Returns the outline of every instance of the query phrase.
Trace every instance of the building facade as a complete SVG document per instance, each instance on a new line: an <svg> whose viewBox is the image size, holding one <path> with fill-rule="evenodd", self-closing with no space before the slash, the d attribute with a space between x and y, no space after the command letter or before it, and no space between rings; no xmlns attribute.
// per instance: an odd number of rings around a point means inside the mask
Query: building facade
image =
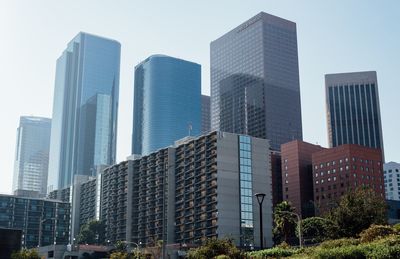
<svg viewBox="0 0 400 259"><path fill-rule="evenodd" d="M271 163L272 181L272 187L273 207L274 207L278 204L283 201L282 180L282 170L281 157L281 153L277 151L271 151L270 156Z"/></svg>
<svg viewBox="0 0 400 259"><path fill-rule="evenodd" d="M116 41L81 32L69 43L66 49L57 61L53 109L53 120L51 132L51 138L49 172L48 192L70 186L73 180L74 175L95 175L98 166L115 164L116 150L117 118L118 97L119 93L120 44Z"/></svg>
<svg viewBox="0 0 400 259"><path fill-rule="evenodd" d="M201 96L201 130L202 134L206 134L206 133L210 132L211 128L211 109L210 96L202 95Z"/></svg>
<svg viewBox="0 0 400 259"><path fill-rule="evenodd" d="M68 203L56 200L40 199L26 198L9 195L0 194L0 227L4 228L17 229L22 230L22 247L27 248L35 248L39 246L43 246L53 244L69 244L70 203Z"/></svg>
<svg viewBox="0 0 400 259"><path fill-rule="evenodd" d="M36 192L43 197L46 195L48 174L49 153L50 141L51 119L40 117L22 116L17 131L17 136L16 151L14 165L13 191L19 193Z"/></svg>
<svg viewBox="0 0 400 259"><path fill-rule="evenodd" d="M320 146L297 140L295 140L281 145L282 167L282 184L283 200L290 201L295 208L296 212L304 218L309 217L314 215L314 202L313 181L312 158L312 154L325 149Z"/></svg>
<svg viewBox="0 0 400 259"><path fill-rule="evenodd" d="M269 158L269 145L267 140L229 133L212 132L195 138L190 137L177 141L174 146L161 149L146 156L122 162L106 169L102 176L102 197L101 216L107 227L107 237L110 241L125 240L150 246L154 245L158 240L166 240L168 244L195 244L209 238L232 237L239 246L251 248L259 246L259 208L253 194L258 192L267 193L263 206L264 246L272 246L272 205L271 172Z"/></svg>
<svg viewBox="0 0 400 259"><path fill-rule="evenodd" d="M400 163L392 162L388 162L383 165L384 175L385 195L387 200L393 200L400 201Z"/></svg>
<svg viewBox="0 0 400 259"><path fill-rule="evenodd" d="M345 144L356 144L383 150L383 142L379 100L377 78L375 70L365 72L343 73L325 75L326 105L329 143L330 147L334 147Z"/></svg>
<svg viewBox="0 0 400 259"><path fill-rule="evenodd" d="M359 187L367 187L372 189L378 194L384 197L385 193L384 186L384 179L382 157L381 150L353 144L346 144L340 146L313 153L312 158L314 193L314 203L317 214L321 214L336 204L339 197L345 194L348 190L353 190Z"/></svg>
<svg viewBox="0 0 400 259"><path fill-rule="evenodd" d="M302 129L300 95L296 23L262 12L242 24L211 43L211 129L242 134L246 134L256 137L270 139L272 150L280 150L280 145L294 139L302 139Z"/></svg>
<svg viewBox="0 0 400 259"><path fill-rule="evenodd" d="M189 135L198 135L201 131L201 66L195 63L163 55L153 55L142 62L135 67L134 96L134 110L132 142L132 154L145 155L164 147L171 145L177 140Z"/></svg>

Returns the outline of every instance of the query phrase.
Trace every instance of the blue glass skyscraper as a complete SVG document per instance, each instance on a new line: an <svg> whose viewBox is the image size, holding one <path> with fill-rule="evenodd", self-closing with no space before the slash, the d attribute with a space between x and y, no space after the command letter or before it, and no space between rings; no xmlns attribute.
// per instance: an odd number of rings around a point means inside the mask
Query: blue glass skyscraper
<svg viewBox="0 0 400 259"><path fill-rule="evenodd" d="M112 165L115 161L116 150L117 116L119 85L120 59L120 43L114 40L104 38L81 32L71 41L57 62L53 110L53 120L51 137L48 191L71 185L74 175L94 175L98 166L103 165Z"/></svg>
<svg viewBox="0 0 400 259"><path fill-rule="evenodd" d="M20 119L20 123L17 132L16 152L15 157L14 168L13 191L31 191L36 192L43 197L46 193L48 174L49 152L50 141L51 119L41 117L23 116Z"/></svg>
<svg viewBox="0 0 400 259"><path fill-rule="evenodd" d="M144 155L170 145L179 139L189 135L198 135L201 131L201 66L195 63L163 55L153 55L142 62L135 67L134 96L134 111L132 145L132 154Z"/></svg>

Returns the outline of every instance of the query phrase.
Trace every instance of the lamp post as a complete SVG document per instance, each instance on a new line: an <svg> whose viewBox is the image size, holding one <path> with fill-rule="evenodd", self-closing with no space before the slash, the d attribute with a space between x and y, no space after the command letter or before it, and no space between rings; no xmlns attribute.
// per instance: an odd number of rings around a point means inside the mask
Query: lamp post
<svg viewBox="0 0 400 259"><path fill-rule="evenodd" d="M281 213L293 215L297 217L297 223L299 230L299 245L301 249L302 247L302 234L301 223L301 219L300 215L294 212L286 211L281 211Z"/></svg>
<svg viewBox="0 0 400 259"><path fill-rule="evenodd" d="M262 204L266 195L265 193L257 193L253 195L257 198L257 201L259 205L259 209L260 225L260 249L262 250L264 248L263 245L263 225L262 208Z"/></svg>

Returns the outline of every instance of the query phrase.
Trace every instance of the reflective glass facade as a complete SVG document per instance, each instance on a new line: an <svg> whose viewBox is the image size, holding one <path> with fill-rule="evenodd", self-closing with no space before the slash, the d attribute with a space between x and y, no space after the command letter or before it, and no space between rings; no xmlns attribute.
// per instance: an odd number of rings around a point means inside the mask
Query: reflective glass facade
<svg viewBox="0 0 400 259"><path fill-rule="evenodd" d="M112 165L115 161L117 125L117 116L119 85L120 53L120 42L84 33L79 33L70 43L57 62L53 110L53 123L51 133L51 140L48 191L71 185L73 176L77 174L84 175L94 175L99 165Z"/></svg>
<svg viewBox="0 0 400 259"><path fill-rule="evenodd" d="M135 67L134 98L134 112L132 146L132 153L145 155L164 147L171 145L177 140L189 135L198 135L201 131L201 68L198 64L175 58L162 55L155 55L150 57Z"/></svg>
<svg viewBox="0 0 400 259"><path fill-rule="evenodd" d="M329 140L331 148L344 144L357 144L369 147L383 149L381 123L377 82L376 72L372 71L368 72L363 72L336 74L332 74L326 75L326 96Z"/></svg>
<svg viewBox="0 0 400 259"><path fill-rule="evenodd" d="M240 205L241 205L240 209L241 229L241 246L248 247L253 246L254 242L253 199L252 175L251 140L250 136L239 136L240 162Z"/></svg>
<svg viewBox="0 0 400 259"><path fill-rule="evenodd" d="M296 24L290 21L264 13L260 13L211 43L211 129L249 135L257 137L270 139L272 149L279 150L280 145L294 139L302 139L301 111L297 46L297 39Z"/></svg>
<svg viewBox="0 0 400 259"><path fill-rule="evenodd" d="M20 119L20 124L17 130L17 134L16 151L14 164L14 168L13 191L22 190L36 191L42 196L46 195L48 171L49 153L50 142L51 120L47 118L22 116Z"/></svg>
<svg viewBox="0 0 400 259"><path fill-rule="evenodd" d="M202 95L201 98L201 129L202 134L210 132L211 127L210 108L210 96Z"/></svg>

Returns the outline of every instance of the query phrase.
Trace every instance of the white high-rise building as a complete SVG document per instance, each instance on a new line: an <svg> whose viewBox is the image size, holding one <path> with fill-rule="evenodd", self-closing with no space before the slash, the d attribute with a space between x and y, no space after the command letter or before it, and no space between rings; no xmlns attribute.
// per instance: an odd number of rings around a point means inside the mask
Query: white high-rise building
<svg viewBox="0 0 400 259"><path fill-rule="evenodd" d="M400 163L392 162L388 162L383 165L384 173L385 195L386 199L391 200L400 200Z"/></svg>

